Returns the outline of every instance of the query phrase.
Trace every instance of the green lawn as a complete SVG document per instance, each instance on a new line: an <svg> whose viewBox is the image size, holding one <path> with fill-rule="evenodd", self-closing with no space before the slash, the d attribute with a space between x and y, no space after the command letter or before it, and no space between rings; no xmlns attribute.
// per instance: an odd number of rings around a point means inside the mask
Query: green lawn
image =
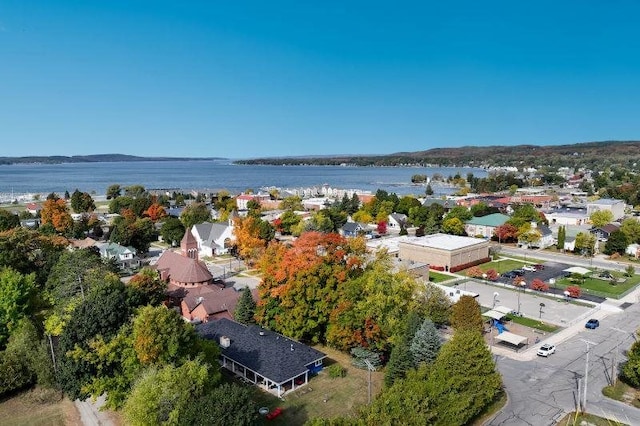
<svg viewBox="0 0 640 426"><path fill-rule="evenodd" d="M490 269L494 269L500 274L514 269L521 268L525 263L517 260L507 259L503 259L505 260L494 261L482 264L477 266L483 271L486 271Z"/></svg>
<svg viewBox="0 0 640 426"><path fill-rule="evenodd" d="M536 329L543 331L552 333L558 330L558 327L538 320L519 316L509 315L508 317L512 322L528 327Z"/></svg>
<svg viewBox="0 0 640 426"><path fill-rule="evenodd" d="M450 275L442 274L437 272L429 271L429 282L438 283L445 281L451 280L457 278Z"/></svg>
<svg viewBox="0 0 640 426"><path fill-rule="evenodd" d="M614 297L622 294L640 283L640 275L635 275L629 278L620 273L613 272L614 277L623 277L627 279L624 282L613 284L608 280L600 279L593 276L584 278L584 280L575 280L570 277L558 280L556 284L560 287L564 288L571 285L578 285L583 289L602 294L606 296L609 295Z"/></svg>

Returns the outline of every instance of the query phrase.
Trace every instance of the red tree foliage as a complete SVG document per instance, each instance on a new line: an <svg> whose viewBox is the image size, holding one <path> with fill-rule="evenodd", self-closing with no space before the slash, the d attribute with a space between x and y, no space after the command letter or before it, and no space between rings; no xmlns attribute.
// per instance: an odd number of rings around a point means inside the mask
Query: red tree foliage
<svg viewBox="0 0 640 426"><path fill-rule="evenodd" d="M581 293L581 288L577 286L570 286L565 290L569 293L569 297L577 298L580 297Z"/></svg>
<svg viewBox="0 0 640 426"><path fill-rule="evenodd" d="M534 279L530 287L534 290L545 292L549 290L549 285L537 278L535 279Z"/></svg>
<svg viewBox="0 0 640 426"><path fill-rule="evenodd" d="M499 276L498 272L494 269L489 269L485 272L486 274L486 278L491 281L493 281L497 280Z"/></svg>
<svg viewBox="0 0 640 426"><path fill-rule="evenodd" d="M377 230L378 234L383 235L385 235L387 232L387 222L385 221L380 221L377 225Z"/></svg>
<svg viewBox="0 0 640 426"><path fill-rule="evenodd" d="M514 225L509 224L505 224L496 228L494 232L494 237L502 242L511 242L517 240L517 236L518 230Z"/></svg>

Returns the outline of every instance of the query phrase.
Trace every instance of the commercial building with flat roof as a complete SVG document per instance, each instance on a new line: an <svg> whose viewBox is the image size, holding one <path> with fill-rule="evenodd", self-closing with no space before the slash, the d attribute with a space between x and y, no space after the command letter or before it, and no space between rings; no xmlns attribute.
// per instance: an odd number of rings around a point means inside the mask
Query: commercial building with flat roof
<svg viewBox="0 0 640 426"><path fill-rule="evenodd" d="M489 261L489 240L445 234L434 234L421 237L409 237L398 243L399 249L399 258L404 261L411 261L429 264L432 269L449 271L454 272L461 269Z"/></svg>

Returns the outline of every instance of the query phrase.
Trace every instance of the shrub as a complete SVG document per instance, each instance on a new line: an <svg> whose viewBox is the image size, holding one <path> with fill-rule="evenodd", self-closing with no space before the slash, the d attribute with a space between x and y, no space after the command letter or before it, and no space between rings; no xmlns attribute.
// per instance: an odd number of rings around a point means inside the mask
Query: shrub
<svg viewBox="0 0 640 426"><path fill-rule="evenodd" d="M479 278L483 276L483 272L478 266L474 266L470 268L467 271L466 275L473 278Z"/></svg>
<svg viewBox="0 0 640 426"><path fill-rule="evenodd" d="M337 363L332 365L327 368L328 373L330 378L338 378L345 377L346 375L346 369L339 364Z"/></svg>
<svg viewBox="0 0 640 426"><path fill-rule="evenodd" d="M539 279L534 279L530 287L534 290L545 292L549 290L549 285Z"/></svg>
<svg viewBox="0 0 640 426"><path fill-rule="evenodd" d="M494 269L490 269L486 271L486 275L488 280L493 281L497 280L499 276L498 272Z"/></svg>
<svg viewBox="0 0 640 426"><path fill-rule="evenodd" d="M569 293L569 297L577 298L580 297L581 293L581 288L577 286L570 286L565 290Z"/></svg>

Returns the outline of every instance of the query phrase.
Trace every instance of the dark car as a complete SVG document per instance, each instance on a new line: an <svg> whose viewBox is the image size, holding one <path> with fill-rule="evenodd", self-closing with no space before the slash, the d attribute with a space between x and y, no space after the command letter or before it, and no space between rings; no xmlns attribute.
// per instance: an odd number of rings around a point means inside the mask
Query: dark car
<svg viewBox="0 0 640 426"><path fill-rule="evenodd" d="M518 276L522 276L524 275L526 271L523 269L515 269L511 272L515 273Z"/></svg>
<svg viewBox="0 0 640 426"><path fill-rule="evenodd" d="M509 271L502 274L502 277L510 279L513 279L519 276L518 274L513 271Z"/></svg>
<svg viewBox="0 0 640 426"><path fill-rule="evenodd" d="M592 329L599 327L599 320L595 319L590 319L586 322L585 327L585 328Z"/></svg>

